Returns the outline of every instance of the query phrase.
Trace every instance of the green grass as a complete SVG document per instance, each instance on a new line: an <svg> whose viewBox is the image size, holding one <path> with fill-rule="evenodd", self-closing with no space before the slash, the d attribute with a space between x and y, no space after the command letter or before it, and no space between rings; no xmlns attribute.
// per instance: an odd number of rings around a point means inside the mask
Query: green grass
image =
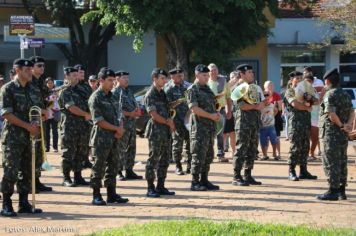
<svg viewBox="0 0 356 236"><path fill-rule="evenodd" d="M181 221L163 221L144 224L133 224L122 227L90 234L93 236L110 236L123 235L127 236L136 235L150 236L161 235L167 235L171 236L175 235L184 236L192 235L196 236L205 235L259 235L281 235L286 236L290 235L303 236L315 236L313 235L328 236L340 235L344 236L351 235L356 235L356 230L354 229L317 228L308 226L293 226L278 224L261 224L242 221L229 221L221 223L211 222L213 221L197 220L183 220Z"/></svg>

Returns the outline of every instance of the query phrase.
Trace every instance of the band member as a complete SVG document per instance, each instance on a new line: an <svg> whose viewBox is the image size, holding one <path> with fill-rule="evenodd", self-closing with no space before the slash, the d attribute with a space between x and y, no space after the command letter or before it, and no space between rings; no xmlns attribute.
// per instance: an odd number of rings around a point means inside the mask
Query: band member
<svg viewBox="0 0 356 236"><path fill-rule="evenodd" d="M89 98L89 107L93 119L94 125L92 130L90 144L93 149L93 156L94 162L91 175L91 186L93 189L93 196L92 205L107 205L100 193L100 189L102 186L102 180L104 177L104 185L107 189L107 203L124 203L128 202L128 198L123 198L116 193L116 178L119 159L118 140L124 135L124 129L120 122L121 111L119 108L119 101L116 96L113 95L111 91L113 89L115 78L115 72L108 68L102 68L98 75L100 86Z"/></svg>
<svg viewBox="0 0 356 236"><path fill-rule="evenodd" d="M91 118L90 114L85 109L83 98L77 93L75 88L78 84L77 69L70 67L64 68L65 77L70 83L70 87L64 89L60 95L58 100L62 113L62 118L60 126L61 139L62 159L62 168L64 179L63 186L69 187L73 187L77 185L89 185L89 183L85 181L81 174L82 168L82 157L80 152L83 148L82 138L83 132L83 122L88 122ZM72 181L70 175L70 171L74 171L74 184Z"/></svg>
<svg viewBox="0 0 356 236"><path fill-rule="evenodd" d="M219 98L218 101L221 107L223 108L220 109L220 113L225 119L223 120L230 119L232 116L232 101L230 97L231 95L230 88L227 81L226 82L226 77L224 76L219 75L219 71L217 66L215 64L211 63L208 67L210 71L209 74L209 80L208 85L210 88L214 93L216 95L224 93L224 95ZM229 162L228 158L225 158L224 147L224 136L223 132L222 132L217 135L217 144L218 150L217 155L219 163L220 162Z"/></svg>
<svg viewBox="0 0 356 236"><path fill-rule="evenodd" d="M32 78L32 71L33 64L30 60L22 59L16 59L13 64L15 70L17 74L13 80L4 85L0 92L1 109L0 114L5 120L2 136L3 154L3 166L4 172L1 185L1 189L3 196L3 201L1 215L9 217L18 215L14 211L11 198L14 192L14 184L17 183L17 191L19 194L19 206L18 213L41 213L42 209L36 209L32 212L32 207L28 200L28 195L31 190L31 144L30 135L40 135L40 130L37 124L30 124L29 115L30 107L35 106L44 107L40 90L30 82Z"/></svg>
<svg viewBox="0 0 356 236"><path fill-rule="evenodd" d="M167 99L163 89L168 75L166 71L159 68L157 68L152 71L151 76L153 83L152 85L145 95L144 99L144 103L147 111L150 116L150 119L147 124L145 135L148 139L149 145L149 157L146 166L146 173L145 173L148 186L147 197L160 197L160 195L174 195L175 193L165 188L165 181L170 159L170 155L169 155L171 140L170 141L171 133L175 131L175 126L173 120L169 118L168 105ZM155 177L155 171L157 171L157 186L156 189L154 183Z"/></svg>
<svg viewBox="0 0 356 236"><path fill-rule="evenodd" d="M210 164L212 163L214 156L214 151L213 149L215 133L215 122L220 121L221 115L215 111L215 96L211 89L207 85L209 78L209 68L204 65L200 64L195 67L195 72L196 82L187 89L187 103L193 114L192 114L190 135L192 159L192 177L191 190L194 191L219 190L219 186L212 184L208 179L208 175L210 168Z"/></svg>
<svg viewBox="0 0 356 236"><path fill-rule="evenodd" d="M173 138L172 147L172 151L173 159L176 164L176 169L175 173L178 175L184 175L181 164L183 147L185 141L186 152L188 156L187 171L189 172L191 168L191 159L189 135L189 131L185 127L184 122L184 118L189 109L186 101L181 100L183 101L172 108L169 109L174 109L176 113L173 119L176 128L176 132L172 133L172 140ZM184 76L182 68L175 68L169 71L171 80L164 88L166 95L168 103L171 104L178 101L180 99L185 99L185 95L186 89L183 85Z"/></svg>
<svg viewBox="0 0 356 236"><path fill-rule="evenodd" d="M297 181L300 179L317 179L317 176L312 175L308 172L307 167L307 159L309 152L310 144L309 142L311 126L311 115L310 113L312 110L311 104L307 102L301 102L296 100L295 93L295 89L297 85L302 79L302 72L294 72L292 81L291 82L291 87L286 91L285 96L289 113L288 116L289 120L288 120L290 129L289 132L290 147L288 163L289 165L289 180L293 181ZM300 172L299 179L296 173L295 168L298 163L300 166Z"/></svg>
<svg viewBox="0 0 356 236"><path fill-rule="evenodd" d="M261 185L262 183L254 179L251 174L254 165L254 161L257 155L258 137L260 127L261 111L265 106L263 93L261 88L259 86L258 89L257 100L255 104L250 104L242 99L237 101L236 112L236 121L235 125L236 139L237 146L236 147L236 151L233 158L234 172L233 185L245 186L254 185ZM236 71L240 74L240 78L245 82L249 84L254 84L254 74L252 66L247 64L244 64L237 66ZM244 177L243 179L241 175L241 170L245 164Z"/></svg>
<svg viewBox="0 0 356 236"><path fill-rule="evenodd" d="M41 97L44 104L43 106L46 107L48 106L46 98L50 95L50 91L46 85L44 74L45 66L45 62L44 58L38 56L34 56L30 58L30 59L34 65L32 69L32 81L31 83L39 89L41 93ZM41 167L43 163L43 152L41 144L42 143L38 141L37 143L36 141L36 183L35 185L36 189L36 193L38 193L42 191L52 191L52 187L45 186L45 185L40 182L41 171ZM46 121L45 120L44 125L46 125Z"/></svg>
<svg viewBox="0 0 356 236"><path fill-rule="evenodd" d="M320 136L322 140L323 148L323 164L325 175L326 175L329 187L328 191L321 195L317 196L317 199L322 200L346 200L347 198L345 191L347 183L347 159L348 133L352 128L352 123L354 119L354 113L351 99L347 93L340 88L340 77L336 68L325 73L324 78L327 87L327 91L324 97L321 105L320 120Z"/></svg>
<svg viewBox="0 0 356 236"><path fill-rule="evenodd" d="M88 101L90 96L92 93L92 89L89 84L85 78L85 71L84 67L80 64L78 64L73 67L77 69L78 83L74 88L75 93L79 94L83 103L80 108L89 113ZM82 124L82 132L80 141L81 143L80 147L81 147L78 151L78 155L80 155L82 159L82 164L83 168L91 168L92 164L89 160L89 153L90 149L88 144L90 139L90 134L92 126L90 122L83 121Z"/></svg>
<svg viewBox="0 0 356 236"><path fill-rule="evenodd" d="M125 179L142 179L142 176L137 175L133 170L135 162L136 150L136 126L135 122L136 118L141 116L141 113L137 105L133 92L128 88L129 82L129 73L124 71L117 71L115 74L117 83L117 87L113 90L113 94L118 98L121 103L122 113L122 121L124 126L125 132L123 136L119 141L121 147L119 151L120 151L122 165L125 169ZM119 171L119 177L123 177L120 169Z"/></svg>

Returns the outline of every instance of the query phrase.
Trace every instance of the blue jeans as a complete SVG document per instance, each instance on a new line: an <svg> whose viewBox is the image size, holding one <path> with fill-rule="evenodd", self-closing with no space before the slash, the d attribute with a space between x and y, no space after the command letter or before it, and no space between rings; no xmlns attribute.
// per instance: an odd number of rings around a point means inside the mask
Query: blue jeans
<svg viewBox="0 0 356 236"><path fill-rule="evenodd" d="M264 127L260 128L260 143L262 147L267 147L268 145L268 137L271 142L273 146L274 145L278 143L276 132L274 124L273 126Z"/></svg>

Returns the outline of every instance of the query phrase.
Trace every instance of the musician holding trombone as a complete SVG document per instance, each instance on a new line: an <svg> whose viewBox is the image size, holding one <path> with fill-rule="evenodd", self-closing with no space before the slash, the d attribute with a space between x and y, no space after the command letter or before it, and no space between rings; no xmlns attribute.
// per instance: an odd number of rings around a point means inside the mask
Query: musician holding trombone
<svg viewBox="0 0 356 236"><path fill-rule="evenodd" d="M1 216L12 217L17 215L13 209L11 197L14 192L14 184L17 183L17 191L19 194L19 204L18 213L41 213L42 209L33 209L28 200L28 195L31 190L31 153L35 152L31 148L31 143L30 136L36 136L40 134L40 130L38 124L30 123L29 111L31 107L36 106L43 108L43 102L40 90L31 83L33 63L29 60L25 59L16 59L13 64L16 75L14 79L3 86L1 90L0 97L2 103L0 115L4 117L5 121L3 132L3 138L2 142L3 148L3 162L4 174L2 179L1 190L3 194L3 200ZM41 113L45 114L45 109Z"/></svg>

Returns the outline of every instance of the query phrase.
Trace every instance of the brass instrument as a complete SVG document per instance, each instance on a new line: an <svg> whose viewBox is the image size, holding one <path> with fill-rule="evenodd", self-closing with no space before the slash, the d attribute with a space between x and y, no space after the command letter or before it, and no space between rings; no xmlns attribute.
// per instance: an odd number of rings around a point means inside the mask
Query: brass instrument
<svg viewBox="0 0 356 236"><path fill-rule="evenodd" d="M171 119L174 119L175 115L176 117L176 112L175 108L182 103L187 101L187 99L185 98L180 98L176 100L171 102L168 104L169 108L169 115Z"/></svg>
<svg viewBox="0 0 356 236"><path fill-rule="evenodd" d="M64 84L58 87L52 88L54 89L50 90L50 94L56 93L59 92L63 92L61 91L71 86L71 81L67 80L64 80ZM51 109L54 105L54 102L52 101L48 101L48 103L46 107L47 109Z"/></svg>
<svg viewBox="0 0 356 236"><path fill-rule="evenodd" d="M315 90L309 82L305 80L299 82L295 88L294 87L295 93L295 97L297 101L302 102L300 103L306 102L310 104L310 106L314 104L313 103L317 101Z"/></svg>
<svg viewBox="0 0 356 236"><path fill-rule="evenodd" d="M256 104L260 101L259 100L258 86L254 84L249 84L245 82L243 82L235 88L231 94L231 99L234 101L240 100L241 99L250 104Z"/></svg>
<svg viewBox="0 0 356 236"><path fill-rule="evenodd" d="M225 123L225 119L224 116L221 116L219 120L219 121L216 122L216 135L218 135L223 131ZM222 106L219 102L218 100L222 97L223 97L227 94L224 92L218 94L214 97L215 101L215 109L217 113L220 113Z"/></svg>

